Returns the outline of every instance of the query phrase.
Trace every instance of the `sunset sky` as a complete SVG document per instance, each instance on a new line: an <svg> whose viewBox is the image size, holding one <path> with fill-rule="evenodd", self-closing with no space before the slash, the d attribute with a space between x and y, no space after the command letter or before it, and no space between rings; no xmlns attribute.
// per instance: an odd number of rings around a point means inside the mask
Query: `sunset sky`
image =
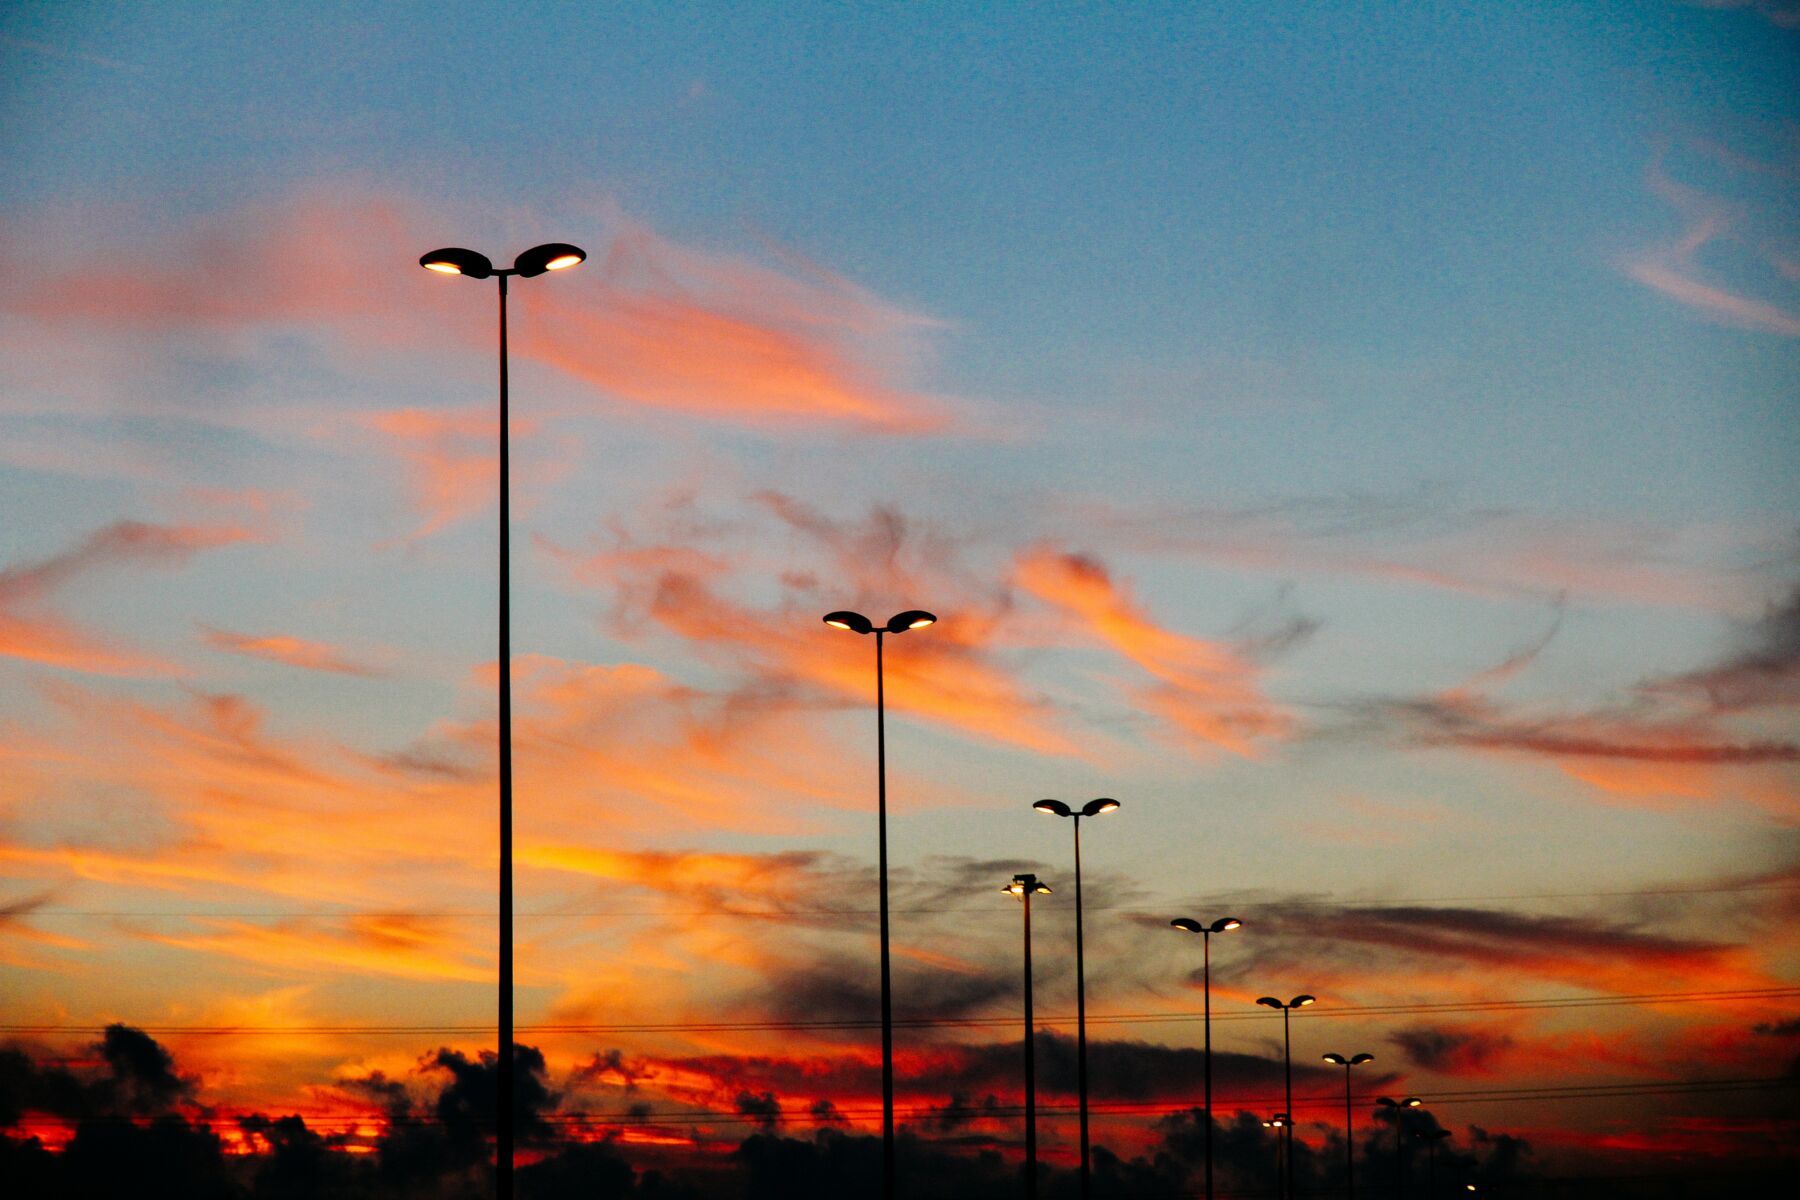
<svg viewBox="0 0 1800 1200"><path fill-rule="evenodd" d="M1566 5L7 5L0 22L0 1036L45 1061L79 1061L113 1021L168 1047L197 1114L298 1113L319 1129L375 1136L383 1080L422 1096L443 1081L434 1054L493 1047L495 952L495 286L420 271L421 252L464 244L502 261L544 240L585 246L587 263L512 288L519 1041L541 1049L557 1119L642 1167L723 1163L749 1131L877 1130L873 645L820 624L827 609L933 610L941 623L886 644L899 1108L920 1139L1019 1153L1020 911L1000 885L1029 869L1057 890L1034 904L1045 1158L1072 1163L1073 883L1068 824L1032 813L1036 798L1121 800L1083 830L1095 1143L1141 1157L1200 1095L1199 948L1169 918L1242 917L1212 948L1219 1118L1280 1108L1281 1023L1255 997L1317 994L1292 1027L1300 1137L1317 1148L1341 1128L1343 1078L1320 1054L1373 1052L1354 1080L1360 1135L1378 1094L1418 1095L1467 1154L1519 1136L1543 1173L1677 1171L1792 1149L1800 1033L1800 10L1785 0L1599 1ZM58 1138L44 1114L11 1132Z"/></svg>

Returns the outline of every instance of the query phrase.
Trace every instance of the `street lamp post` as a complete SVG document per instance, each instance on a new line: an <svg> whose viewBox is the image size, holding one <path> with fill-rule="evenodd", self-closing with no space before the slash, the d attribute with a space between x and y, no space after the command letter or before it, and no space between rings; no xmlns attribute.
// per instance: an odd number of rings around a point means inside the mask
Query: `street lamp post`
<svg viewBox="0 0 1800 1200"><path fill-rule="evenodd" d="M1306 994L1301 994L1284 1003L1276 998L1267 996L1257 999L1256 1004L1281 1010L1283 1015L1284 1041L1284 1061L1286 1108L1289 1119L1285 1132L1285 1146L1287 1157L1287 1200L1292 1200L1293 1165L1292 1160L1293 1131L1292 1124L1293 1105L1292 1100L1291 1047L1289 1028L1289 1014L1292 1009L1308 1006L1316 1002L1316 997Z"/></svg>
<svg viewBox="0 0 1800 1200"><path fill-rule="evenodd" d="M1359 1053L1348 1058L1335 1052L1323 1055L1323 1060L1345 1067L1346 1143L1346 1200L1354 1200L1353 1166L1354 1161L1353 1121L1350 1082L1351 1067L1373 1061L1373 1054Z"/></svg>
<svg viewBox="0 0 1800 1200"><path fill-rule="evenodd" d="M1204 1146L1205 1174L1205 1194L1208 1200L1214 1200L1212 1085L1212 1052L1210 1030L1210 938L1212 934L1240 928L1243 923L1236 917L1222 917L1206 925L1190 918L1182 918L1171 921L1172 927L1191 933L1201 933L1203 940L1204 1111L1205 1115Z"/></svg>
<svg viewBox="0 0 1800 1200"><path fill-rule="evenodd" d="M499 508L498 661L500 846L498 964L498 1040L496 1118L496 1195L505 1200L512 1195L514 1130L513 1109L513 795L510 654L510 493L507 313L508 278L528 278L575 266L586 260L585 251L566 243L545 243L519 254L512 268L495 268L488 256L459 247L443 248L421 256L419 265L438 274L497 279L499 298Z"/></svg>
<svg viewBox="0 0 1800 1200"><path fill-rule="evenodd" d="M1420 1098L1409 1096L1397 1101L1389 1097L1377 1097L1377 1105L1391 1110L1395 1126L1396 1180L1395 1200L1403 1200L1405 1179L1403 1116L1404 1110L1418 1107L1423 1103Z"/></svg>
<svg viewBox="0 0 1800 1200"><path fill-rule="evenodd" d="M885 626L877 627L866 615L841 609L824 615L826 625L860 634L874 634L876 650L878 758L879 937L883 1107L883 1200L894 1200L896 1169L893 1089L894 1083L892 1047L892 1002L890 962L888 871L886 815L885 712L883 638L886 633L898 634L935 624L937 617L923 610L909 610L893 616Z"/></svg>
<svg viewBox="0 0 1800 1200"><path fill-rule="evenodd" d="M1285 1196L1284 1143L1285 1130L1289 1123L1289 1115L1285 1113L1276 1113L1268 1120L1260 1122L1263 1128L1275 1130L1275 1161L1277 1177L1276 1197Z"/></svg>
<svg viewBox="0 0 1800 1200"><path fill-rule="evenodd" d="M1024 947L1023 957L1025 1122L1026 1168L1026 1200L1037 1200L1038 1170L1036 1130L1033 989L1031 947L1031 898L1033 894L1049 894L1052 890L1032 873L1017 874L1002 890L1021 898L1023 905L1023 925Z"/></svg>
<svg viewBox="0 0 1800 1200"><path fill-rule="evenodd" d="M1078 810L1059 800L1045 799L1035 802L1032 808L1050 815L1072 818L1074 831L1074 858L1076 897L1077 1047L1078 1114L1080 1150L1080 1196L1085 1200L1089 1197L1091 1182L1085 1013L1085 987L1082 910L1082 884L1080 838L1080 820L1116 810L1121 807L1116 799L1102 797L1091 800Z"/></svg>

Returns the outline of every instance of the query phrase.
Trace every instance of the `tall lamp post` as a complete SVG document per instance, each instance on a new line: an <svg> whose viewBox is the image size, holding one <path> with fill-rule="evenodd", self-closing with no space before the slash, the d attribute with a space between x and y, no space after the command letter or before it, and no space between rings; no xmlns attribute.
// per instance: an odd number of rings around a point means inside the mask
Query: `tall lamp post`
<svg viewBox="0 0 1800 1200"><path fill-rule="evenodd" d="M1419 1098L1410 1096L1397 1100L1384 1096L1377 1098L1377 1105L1391 1110L1395 1126L1396 1180L1395 1200L1403 1200L1405 1180L1403 1110L1420 1107L1423 1101Z"/></svg>
<svg viewBox="0 0 1800 1200"><path fill-rule="evenodd" d="M898 634L932 625L938 618L922 610L908 610L892 617L885 626L876 627L867 616L843 609L824 615L826 625L864 635L874 633L876 652L878 759L879 947L880 974L883 1114L883 1200L894 1199L896 1171L894 1114L894 1081L892 1047L892 999L890 965L888 871L886 816L885 719L883 640L885 633Z"/></svg>
<svg viewBox="0 0 1800 1200"><path fill-rule="evenodd" d="M1208 1200L1214 1200L1213 1175L1212 1052L1210 1030L1210 935L1240 928L1242 923L1237 917L1222 917L1206 925L1190 918L1172 919L1171 924L1176 929L1203 935L1204 1108L1205 1116L1204 1145L1205 1172L1205 1194Z"/></svg>
<svg viewBox="0 0 1800 1200"><path fill-rule="evenodd" d="M507 313L508 278L528 278L576 266L585 260L585 251L568 243L545 243L517 255L513 268L496 268L485 254L458 247L443 248L424 255L419 260L423 268L440 274L497 279L499 300L499 504L498 667L500 823L498 1033L496 1128L496 1194L502 1200L512 1196L514 1131L513 1108L513 793L510 654L510 493Z"/></svg>
<svg viewBox="0 0 1800 1200"><path fill-rule="evenodd" d="M1049 894L1052 889L1030 873L1017 874L1002 890L1020 898L1023 904L1024 1024L1026 1187L1026 1200L1037 1200L1038 1170L1036 1130L1033 989L1031 946L1031 898L1033 894Z"/></svg>
<svg viewBox="0 0 1800 1200"><path fill-rule="evenodd" d="M1083 945L1080 822L1081 818L1097 816L1121 808L1118 800L1103 797L1091 800L1078 810L1059 800L1045 799L1035 802L1032 808L1050 815L1072 819L1074 831L1074 858L1076 897L1077 1039L1078 1116L1080 1149L1080 1196L1085 1200L1089 1197L1091 1182L1086 1042L1085 1025L1085 983Z"/></svg>
<svg viewBox="0 0 1800 1200"><path fill-rule="evenodd" d="M1353 1170L1354 1164L1354 1150L1350 1076L1352 1067L1373 1061L1373 1054L1359 1053L1348 1058L1338 1053L1328 1053L1323 1056L1324 1061L1343 1066L1345 1070L1346 1140L1346 1200L1353 1200L1354 1194Z"/></svg>
<svg viewBox="0 0 1800 1200"><path fill-rule="evenodd" d="M1284 1132L1289 1123L1289 1115L1285 1113L1276 1113L1268 1120L1260 1122L1263 1128L1275 1130L1275 1162L1277 1173L1277 1183L1276 1196L1280 1197L1285 1195L1285 1174L1283 1161L1284 1149Z"/></svg>
<svg viewBox="0 0 1800 1200"><path fill-rule="evenodd" d="M1293 1173L1292 1152L1293 1138L1292 1117L1293 1109L1289 1015L1292 1009L1308 1006L1316 1002L1316 997L1302 993L1285 1003L1273 997L1266 996L1258 999L1256 1004L1281 1010L1283 1015L1284 1041L1284 1062L1286 1105L1289 1122L1285 1130L1285 1149L1287 1157L1286 1194L1287 1200L1291 1200Z"/></svg>

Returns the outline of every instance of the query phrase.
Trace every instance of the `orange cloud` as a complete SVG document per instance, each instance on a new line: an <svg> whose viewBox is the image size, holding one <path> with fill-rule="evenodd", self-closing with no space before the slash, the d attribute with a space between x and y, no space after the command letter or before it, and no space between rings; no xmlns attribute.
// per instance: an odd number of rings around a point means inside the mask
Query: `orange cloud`
<svg viewBox="0 0 1800 1200"><path fill-rule="evenodd" d="M950 424L944 403L891 381L925 359L914 340L934 323L904 312L840 277L790 257L778 269L680 247L623 218L611 230L576 236L596 252L588 264L549 285L515 289L525 317L515 331L514 353L556 367L619 402L746 425L809 423L877 433L935 431ZM4 308L56 329L97 324L120 329L226 331L271 324L308 325L384 345L491 347L490 311L467 285L404 269L370 269L369 263L393 263L395 246L437 244L448 221L409 196L344 193L300 193L278 202L208 216L184 230L138 233L128 245L97 247L83 261L43 261L17 233L9 258L27 282L9 291Z"/></svg>
<svg viewBox="0 0 1800 1200"><path fill-rule="evenodd" d="M301 918L268 926L239 921L199 921L200 926L213 932L190 935L146 935L147 941L245 960L284 976L311 976L320 971L366 976L373 974L427 981L490 982L494 977L489 939L456 932L443 920L401 914L350 917L339 924Z"/></svg>
<svg viewBox="0 0 1800 1200"><path fill-rule="evenodd" d="M454 523L496 503L498 481L497 412L482 407L451 412L429 411L415 408L372 413L363 418L366 424L389 439L405 465L410 486L422 523L407 538L412 541L427 537Z"/></svg>
<svg viewBox="0 0 1800 1200"><path fill-rule="evenodd" d="M337 648L327 644L285 635L250 635L209 627L202 627L203 637L209 645L227 652L274 661L305 670L369 677L382 674L377 668L349 657Z"/></svg>
<svg viewBox="0 0 1800 1200"><path fill-rule="evenodd" d="M257 535L242 525L156 525L124 519L94 532L74 547L36 562L0 570L0 655L93 674L118 675L173 675L185 673L181 667L153 656L114 647L53 614L30 612L82 576L110 566L149 565L179 565L201 550L253 540Z"/></svg>
<svg viewBox="0 0 1800 1200"><path fill-rule="evenodd" d="M626 401L748 424L826 422L877 432L920 433L946 429L949 417L941 401L881 382L918 356L909 344L914 334L934 323L904 312L828 271L790 259L788 271L777 271L737 259L698 254L627 222L602 255L555 288L521 290L531 319L523 335L527 352Z"/></svg>
<svg viewBox="0 0 1800 1200"><path fill-rule="evenodd" d="M1257 683L1259 668L1240 651L1224 644L1174 633L1152 623L1096 559L1040 546L1020 556L1015 565L1014 578L1026 591L1080 622L1083 631L1163 682L1134 690L1137 700L1193 745L1221 748L1246 757L1256 755L1259 741L1285 736L1292 728L1292 718L1262 695Z"/></svg>

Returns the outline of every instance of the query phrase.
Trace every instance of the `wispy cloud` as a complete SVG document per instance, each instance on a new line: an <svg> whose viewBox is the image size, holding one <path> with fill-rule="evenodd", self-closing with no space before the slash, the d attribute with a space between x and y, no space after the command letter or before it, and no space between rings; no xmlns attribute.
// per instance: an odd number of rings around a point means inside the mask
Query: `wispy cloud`
<svg viewBox="0 0 1800 1200"><path fill-rule="evenodd" d="M116 645L62 617L43 610L49 599L80 577L112 566L181 565L198 551L254 540L257 534L244 525L158 525L124 519L91 533L71 548L32 563L0 569L0 655L93 674L116 675L179 675L184 669L170 662Z"/></svg>
<svg viewBox="0 0 1800 1200"><path fill-rule="evenodd" d="M789 432L822 428L874 434L942 432L955 426L951 404L908 383L930 365L927 340L940 326L796 256L776 254L773 266L681 246L616 215L586 235L594 260L547 286L517 289L513 354L553 366L591 388L583 405L556 416L583 415L597 402L684 413L703 420ZM37 324L39 336L91 340L95 327L213 339L221 354L243 355L225 336L264 327L298 328L330 342L441 356L478 345L491 356L490 312L467 285L420 271L367 269L407 244L430 248L456 220L407 195L312 190L274 202L208 215L176 229L138 231L129 244L87 247L77 260L45 253L19 222L3 235L9 258L30 283L13 289L0 308Z"/></svg>
<svg viewBox="0 0 1800 1200"><path fill-rule="evenodd" d="M1762 601L1761 578L1749 566L1776 554L1786 530L1689 526L1472 507L1444 489L1428 488L1409 493L1304 496L1245 506L1122 506L1108 499L1079 498L1056 501L1055 521L1113 549L1197 559L1240 570L1304 577L1323 576L1492 598L1739 611Z"/></svg>
<svg viewBox="0 0 1800 1200"><path fill-rule="evenodd" d="M886 660L887 704L894 710L907 712L971 737L1054 754L1076 754L1077 744L1057 726L1053 705L1023 684L993 649L994 633L1010 604L1002 582L962 563L956 539L881 507L855 518L831 518L789 497L764 492L724 530L699 528L694 502L645 510L646 531L608 530L588 551L545 545L581 584L606 586L615 594L614 626L629 637L659 630L740 674L742 691L767 704L782 703L815 709L872 702L875 683L871 647L865 640L825 628L819 621L824 612L850 605L886 616L928 601L946 613L940 624L896 642ZM796 537L794 558L774 581L779 600L754 606L731 598L745 573L731 540L760 514L770 515Z"/></svg>
<svg viewBox="0 0 1800 1200"><path fill-rule="evenodd" d="M1259 742L1287 735L1293 724L1292 717L1261 693L1258 668L1244 648L1175 633L1152 622L1097 558L1041 545L1018 556L1014 576L1023 590L1077 622L1083 635L1095 638L1160 681L1157 685L1133 689L1138 702L1159 717L1186 742L1252 757Z"/></svg>
<svg viewBox="0 0 1800 1200"><path fill-rule="evenodd" d="M331 644L280 634L247 634L203 626L202 635L207 644L225 652L263 659L306 670L373 678L385 672L373 664L357 660Z"/></svg>
<svg viewBox="0 0 1800 1200"><path fill-rule="evenodd" d="M488 982L494 977L486 940L441 920L403 914L354 916L341 923L323 924L302 918L271 925L226 920L200 922L202 932L184 935L147 935L148 940L175 947L236 958L271 969L281 975L310 977L319 972L365 977L373 975L432 981Z"/></svg>
<svg viewBox="0 0 1800 1200"><path fill-rule="evenodd" d="M1736 326L1800 338L1800 308L1787 300L1769 299L1769 294L1791 293L1794 276L1781 268L1789 261L1778 242L1754 229L1760 214L1748 201L1728 201L1710 192L1677 181L1668 171L1669 146L1657 152L1647 170L1647 185L1681 214L1687 225L1679 237L1626 259L1621 266L1628 276L1711 319ZM1763 269L1762 295L1752 294L1746 286L1723 282L1717 268L1710 268L1702 261L1709 247L1728 240L1755 256ZM1789 12L1762 4L1764 13Z"/></svg>

